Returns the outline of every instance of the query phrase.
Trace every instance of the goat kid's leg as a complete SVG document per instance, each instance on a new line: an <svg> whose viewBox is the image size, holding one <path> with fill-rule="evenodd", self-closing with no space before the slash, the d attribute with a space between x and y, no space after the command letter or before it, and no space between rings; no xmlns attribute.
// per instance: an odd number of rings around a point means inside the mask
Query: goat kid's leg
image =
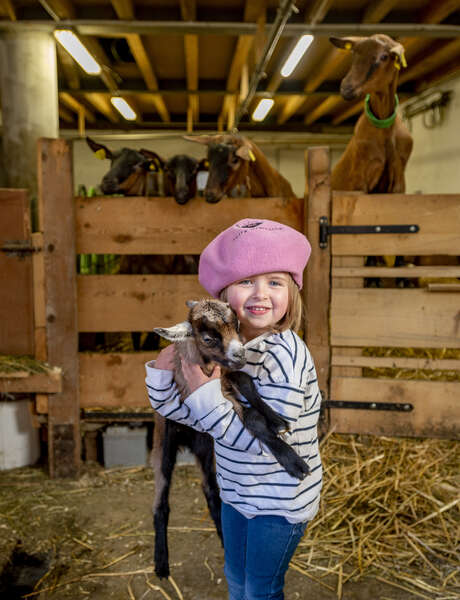
<svg viewBox="0 0 460 600"><path fill-rule="evenodd" d="M216 476L214 460L214 455L213 442L211 437L205 434L197 434L196 442L191 449L196 456L201 468L203 481L202 487L211 516L215 524L217 532L223 544L223 538L221 520L221 501Z"/></svg>
<svg viewBox="0 0 460 600"><path fill-rule="evenodd" d="M245 408L244 413L243 424L253 435L267 446L277 460L286 470L292 477L302 480L311 473L307 464L295 451L289 444L275 435L269 428L263 416L252 408Z"/></svg>
<svg viewBox="0 0 460 600"><path fill-rule="evenodd" d="M169 504L169 494L172 476L176 460L178 446L168 433L168 428L166 425L166 432L162 446L162 452L155 454L153 460L155 479L155 493L153 509L153 522L155 534L155 546L154 553L155 573L161 578L170 576L167 530L168 526L170 509Z"/></svg>
<svg viewBox="0 0 460 600"><path fill-rule="evenodd" d="M268 427L275 435L288 431L291 428L289 422L271 408L260 396L252 379L247 373L240 371L234 371L226 374L226 378L230 381L234 391L239 395L243 396L251 405L254 409L264 416Z"/></svg>

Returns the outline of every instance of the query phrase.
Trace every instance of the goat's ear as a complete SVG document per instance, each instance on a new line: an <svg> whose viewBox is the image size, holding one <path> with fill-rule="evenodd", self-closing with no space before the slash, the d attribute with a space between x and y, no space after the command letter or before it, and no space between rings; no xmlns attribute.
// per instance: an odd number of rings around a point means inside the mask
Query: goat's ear
<svg viewBox="0 0 460 600"><path fill-rule="evenodd" d="M335 37L330 37L329 40L332 44L341 49L348 50L352 50L358 41L359 41L363 38L358 37L351 36L347 37L341 37L343 38Z"/></svg>
<svg viewBox="0 0 460 600"><path fill-rule="evenodd" d="M112 159L112 152L105 146L96 142L90 138L86 136L86 141L91 150L92 150L99 159Z"/></svg>
<svg viewBox="0 0 460 600"><path fill-rule="evenodd" d="M219 143L220 139L223 136L215 135L205 135L193 136L189 136L185 135L187 136L183 136L183 139L194 142L202 144L207 145L211 143Z"/></svg>
<svg viewBox="0 0 460 600"><path fill-rule="evenodd" d="M194 300L187 300L186 302L186 306L190 308L192 308L198 304L198 301Z"/></svg>
<svg viewBox="0 0 460 600"><path fill-rule="evenodd" d="M254 162L256 161L256 158L251 148L248 144L244 144L237 149L235 153L238 157L244 160Z"/></svg>
<svg viewBox="0 0 460 600"><path fill-rule="evenodd" d="M140 149L140 153L153 163L152 168L149 169L152 170L160 170L164 169L164 165L165 163L164 159L160 157L157 153L146 149Z"/></svg>
<svg viewBox="0 0 460 600"><path fill-rule="evenodd" d="M395 66L398 68L402 67L405 68L407 67L407 63L405 57L404 51L404 47L401 43L396 43L390 50L390 54L395 60Z"/></svg>
<svg viewBox="0 0 460 600"><path fill-rule="evenodd" d="M174 326L167 328L154 328L154 332L166 339L170 341L176 342L183 341L188 338L192 336L192 326L187 320Z"/></svg>

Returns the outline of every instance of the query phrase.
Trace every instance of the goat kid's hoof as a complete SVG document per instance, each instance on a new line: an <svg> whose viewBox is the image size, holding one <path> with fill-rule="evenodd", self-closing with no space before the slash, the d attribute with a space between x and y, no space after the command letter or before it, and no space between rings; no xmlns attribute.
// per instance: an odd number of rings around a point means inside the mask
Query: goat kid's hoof
<svg viewBox="0 0 460 600"><path fill-rule="evenodd" d="M305 461L299 458L294 465L290 465L290 468L287 470L290 475L302 481L305 477L311 474L310 468Z"/></svg>
<svg viewBox="0 0 460 600"><path fill-rule="evenodd" d="M161 579L165 579L169 578L170 574L169 566L167 565L161 565L157 566L156 564L155 569L155 574Z"/></svg>

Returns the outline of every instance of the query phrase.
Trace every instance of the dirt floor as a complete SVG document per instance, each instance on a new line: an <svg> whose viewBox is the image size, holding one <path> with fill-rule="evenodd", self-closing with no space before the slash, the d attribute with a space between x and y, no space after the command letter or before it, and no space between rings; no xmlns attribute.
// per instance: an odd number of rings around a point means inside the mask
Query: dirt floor
<svg viewBox="0 0 460 600"><path fill-rule="evenodd" d="M150 469L138 467L105 470L97 464L85 465L79 481L51 481L42 468L24 468L0 473L0 574L0 592L7 578L11 581L16 577L8 560L20 551L46 558L39 572L41 579L29 598L79 599L89 597L93 600L134 600L149 599L220 600L227 598L225 579L223 573L223 552L206 509L197 468L193 465L176 468L171 496L172 506L170 521L170 559L173 579L178 589L169 581L159 580L152 571L153 539L151 523L151 506L155 484ZM287 575L285 600L334 600L341 597L345 600L414 600L418 598L459 599L459 589L453 587L455 572L450 568L454 562L445 563L450 570L442 592L431 593L429 587L409 587L368 564L357 581L352 578L342 585L339 577L321 571L321 566L306 571L295 560ZM14 600L16 596L11 592L0 594L1 599ZM431 567L420 560L421 571L429 571ZM428 561L434 569L442 569L441 564Z"/></svg>

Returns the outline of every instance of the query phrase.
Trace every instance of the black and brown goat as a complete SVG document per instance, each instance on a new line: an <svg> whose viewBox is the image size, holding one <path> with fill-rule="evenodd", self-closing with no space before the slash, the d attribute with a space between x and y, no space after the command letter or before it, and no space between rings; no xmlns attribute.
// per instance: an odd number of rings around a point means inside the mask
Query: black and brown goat
<svg viewBox="0 0 460 600"><path fill-rule="evenodd" d="M156 328L154 332L174 343L174 377L182 401L191 394L182 371L182 359L200 366L204 373L210 375L218 364L221 369L221 385L223 395L232 402L235 411L246 428L269 449L274 456L290 475L302 480L309 472L308 466L286 442L278 435L289 428L289 423L268 406L259 395L250 376L239 370L246 364L246 353L238 333L238 321L236 315L227 303L212 298L198 301L187 302L190 312L187 320L170 328ZM197 432L185 426L165 419L155 412L155 432L152 459L155 475L154 523L155 533L155 572L161 577L169 575L167 539L167 528L169 512L168 494L178 446L187 446L197 457L203 472L203 487L210 511L220 537L222 537L220 521L220 502L215 473L212 438L208 434ZM247 407L239 401L241 396L251 405Z"/></svg>

